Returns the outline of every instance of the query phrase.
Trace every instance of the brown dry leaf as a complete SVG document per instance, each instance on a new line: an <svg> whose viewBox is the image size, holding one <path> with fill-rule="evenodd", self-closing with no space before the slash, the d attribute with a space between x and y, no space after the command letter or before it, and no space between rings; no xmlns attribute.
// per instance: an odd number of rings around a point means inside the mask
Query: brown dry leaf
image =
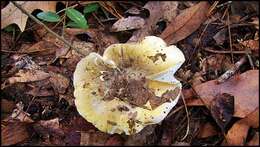
<svg viewBox="0 0 260 147"><path fill-rule="evenodd" d="M111 32L116 32L129 30L138 29L144 28L143 27L145 23L145 20L143 18L136 16L130 16L126 18L122 18L115 22L112 27L111 30Z"/></svg>
<svg viewBox="0 0 260 147"><path fill-rule="evenodd" d="M251 113L246 117L236 122L231 128L228 132L226 137L228 145L244 145L245 142L248 134L248 131L250 127L257 128L259 127L259 108L258 108L253 112Z"/></svg>
<svg viewBox="0 0 260 147"><path fill-rule="evenodd" d="M28 48L23 48L18 51L28 54L35 53L43 55L50 54L54 53L58 47L54 44L52 42L46 41L42 40L44 41L40 41Z"/></svg>
<svg viewBox="0 0 260 147"><path fill-rule="evenodd" d="M124 144L124 145L129 146L136 146L147 145L151 145L155 143L155 138L156 140L155 136L156 135L155 133L155 129L157 125L156 124L154 125L150 125L146 127L140 132L136 134L129 136L128 137Z"/></svg>
<svg viewBox="0 0 260 147"><path fill-rule="evenodd" d="M232 95L225 93L221 93L223 94L217 94L213 100L212 100L210 105L210 109L212 116L215 120L221 129L223 133L224 131L225 133L225 128L228 123L229 123L232 118L234 111L234 97Z"/></svg>
<svg viewBox="0 0 260 147"><path fill-rule="evenodd" d="M117 38L113 35L108 32L103 28L91 28L86 30L73 28L66 28L65 31L68 35L73 36L79 35L82 34L87 34L91 39L94 43L95 44L93 44L89 42L82 43L79 42L74 44L75 40L73 43L73 45L78 46L78 48L82 47L84 53L97 52L100 54L103 54L104 49L110 45L119 42ZM71 59L74 60L76 59ZM103 39L100 39L101 38Z"/></svg>
<svg viewBox="0 0 260 147"><path fill-rule="evenodd" d="M189 106L204 106L205 105L201 99L197 98L191 98L184 100L186 101L186 105Z"/></svg>
<svg viewBox="0 0 260 147"><path fill-rule="evenodd" d="M213 38L215 41L217 45L224 45L222 44L226 41L227 37L227 28L224 28L222 29L213 36Z"/></svg>
<svg viewBox="0 0 260 147"><path fill-rule="evenodd" d="M170 21L177 16L179 2L177 1L162 1L161 4L162 11L160 12L163 12L163 19L165 19L168 23L172 22Z"/></svg>
<svg viewBox="0 0 260 147"><path fill-rule="evenodd" d="M210 6L208 2L204 1L206 2L201 2L191 7L186 9L179 15L173 19L168 27L164 30L160 36L162 38L169 44L174 44L190 35L192 33L199 28L202 23L207 19L207 13Z"/></svg>
<svg viewBox="0 0 260 147"><path fill-rule="evenodd" d="M49 73L47 73L41 70L25 70L21 69L23 70L19 70L19 72L12 77L8 78L6 81L7 83L11 85L12 84L20 82L22 83L29 82L33 82L42 80L46 79L50 77Z"/></svg>
<svg viewBox="0 0 260 147"><path fill-rule="evenodd" d="M10 2L6 7L1 10L1 29L2 29L9 25L14 23L17 24L21 31L22 32L24 31L28 17L28 16L23 13L14 5ZM30 13L37 9L45 11L49 11L56 12L56 1L15 1L19 4L28 12Z"/></svg>
<svg viewBox="0 0 260 147"><path fill-rule="evenodd" d="M88 132L83 132L82 130L81 134L81 138L80 145L83 146L81 145L86 146L104 146L109 136L109 134L98 131Z"/></svg>
<svg viewBox="0 0 260 147"><path fill-rule="evenodd" d="M247 116L247 117L243 119L243 123L244 123L254 128L258 128L259 126L259 108L256 108L258 109L254 109L256 110L254 111Z"/></svg>
<svg viewBox="0 0 260 147"><path fill-rule="evenodd" d="M251 146L259 146L259 132L256 132L256 134L254 136L246 145Z"/></svg>
<svg viewBox="0 0 260 147"><path fill-rule="evenodd" d="M12 112L15 107L15 105L14 101L10 101L6 99L3 99L2 97L1 102L1 112L8 113Z"/></svg>
<svg viewBox="0 0 260 147"><path fill-rule="evenodd" d="M197 137L200 138L205 138L216 135L218 133L216 129L211 123L207 122L206 124L202 124L200 130L200 131Z"/></svg>
<svg viewBox="0 0 260 147"><path fill-rule="evenodd" d="M51 76L49 80L52 83L54 90L58 92L59 93L64 94L66 91L69 85L69 81L70 82L68 78L60 74L55 73L53 72L49 72L50 76Z"/></svg>
<svg viewBox="0 0 260 147"><path fill-rule="evenodd" d="M23 111L24 106L22 102L20 100L20 102L16 104L16 109L14 109L11 115L7 118L4 120L11 120L9 119L14 120L12 119L19 120L21 122L27 123L31 123L35 122L31 119L30 114Z"/></svg>
<svg viewBox="0 0 260 147"><path fill-rule="evenodd" d="M253 51L254 53L255 51L258 55L259 49L259 40L247 40L239 43L241 44L245 47Z"/></svg>
<svg viewBox="0 0 260 147"><path fill-rule="evenodd" d="M247 135L249 127L249 126L243 123L239 122L237 124L236 122L228 132L226 136L226 138L228 145L244 145L244 144L246 140Z"/></svg>
<svg viewBox="0 0 260 147"><path fill-rule="evenodd" d="M171 20L176 16L178 9L177 10L178 2L176 1L148 1L143 8L147 9L150 13L149 18L145 20L145 23L143 28L134 32L132 37L127 41L130 42L135 42L139 40L140 40L146 36L151 35L153 35L153 31L155 30L157 22L161 19ZM163 11L164 10L166 11ZM170 18L171 17L173 18Z"/></svg>
<svg viewBox="0 0 260 147"><path fill-rule="evenodd" d="M60 136L64 135L64 133L62 129L60 128L59 119L60 118L53 118L55 119L47 120L43 120L36 122L38 123L33 124L33 126L36 131L37 132L44 135L50 134L54 133L53 134L61 135Z"/></svg>
<svg viewBox="0 0 260 147"><path fill-rule="evenodd" d="M117 134L114 135L108 138L105 144L105 146L122 146L123 144L123 140L121 136Z"/></svg>
<svg viewBox="0 0 260 147"><path fill-rule="evenodd" d="M255 25L255 27L258 31L259 29L259 18L257 17L253 17L252 20L254 20L248 23Z"/></svg>
<svg viewBox="0 0 260 147"><path fill-rule="evenodd" d="M29 91L25 93L33 96L35 97L38 96L43 96L44 97L49 96L53 96L54 94L53 90L49 90L45 88L46 89L44 89L40 87L34 87Z"/></svg>
<svg viewBox="0 0 260 147"><path fill-rule="evenodd" d="M17 121L13 121L5 124L1 123L1 146L15 145L16 144L24 141L29 138L29 133L27 129L27 124Z"/></svg>
<svg viewBox="0 0 260 147"><path fill-rule="evenodd" d="M43 142L46 146L55 145L60 145L64 146L65 144L65 139L64 141L65 135L64 130L60 128L59 119L60 118L55 118L50 120L44 120L38 121L38 122L33 124L33 128L35 132L41 136L43 140Z"/></svg>
<svg viewBox="0 0 260 147"><path fill-rule="evenodd" d="M196 98L196 94L195 94L193 89L191 88L189 89L182 89L182 93L185 99L185 102L187 106L204 106L204 105L203 101L199 98Z"/></svg>
<svg viewBox="0 0 260 147"><path fill-rule="evenodd" d="M223 93L227 93L232 95L234 96L235 104L235 109L234 116L242 118L246 117L249 113L253 112L259 105L259 70L250 70L246 72L241 74L236 78L234 77L223 83L219 84L218 85L216 80L212 80L199 85L196 85L194 88L196 92L207 106L209 107L211 102L217 94Z"/></svg>

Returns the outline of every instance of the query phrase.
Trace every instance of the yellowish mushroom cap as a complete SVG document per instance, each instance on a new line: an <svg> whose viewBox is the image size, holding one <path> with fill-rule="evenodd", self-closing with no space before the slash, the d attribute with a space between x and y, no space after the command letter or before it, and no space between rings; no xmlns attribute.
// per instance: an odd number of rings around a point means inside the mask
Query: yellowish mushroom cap
<svg viewBox="0 0 260 147"><path fill-rule="evenodd" d="M136 43L114 44L108 47L104 52L103 57L95 53L91 53L79 62L74 73L74 79L73 83L75 88L74 95L76 97L75 104L80 115L97 127L101 131L111 134L117 133L119 134L124 133L128 135L140 132L146 125L158 123L162 121L176 104L179 98L181 90L181 83L173 76L179 67L184 63L185 59L183 53L176 46L172 45L167 47L166 43L161 38L153 36L148 36L141 41Z"/></svg>

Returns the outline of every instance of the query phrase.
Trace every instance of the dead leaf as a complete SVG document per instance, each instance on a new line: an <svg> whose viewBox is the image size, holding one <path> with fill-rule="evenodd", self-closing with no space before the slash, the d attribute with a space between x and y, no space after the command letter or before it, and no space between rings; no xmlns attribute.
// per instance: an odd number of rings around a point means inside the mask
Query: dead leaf
<svg viewBox="0 0 260 147"><path fill-rule="evenodd" d="M188 81L192 84L192 86L198 85L205 81L205 79L203 77L201 72L196 72L192 77L192 79Z"/></svg>
<svg viewBox="0 0 260 147"><path fill-rule="evenodd" d="M259 146L259 132L256 132L256 134L254 136L246 145L251 146Z"/></svg>
<svg viewBox="0 0 260 147"><path fill-rule="evenodd" d="M238 78L233 77L224 83L219 84L218 85L216 80L212 80L199 85L196 85L194 88L196 92L200 97L206 105L208 107L209 107L211 102L217 94L222 93L226 93L230 94L234 96L235 104L235 109L234 116L242 118L246 117L249 113L253 112L259 105L259 75L259 71L257 70L250 70L246 72L241 74L240 74Z"/></svg>
<svg viewBox="0 0 260 147"><path fill-rule="evenodd" d="M64 94L66 91L69 85L69 81L68 78L67 78L64 76L63 75L52 72L49 72L50 76L51 76L49 80L52 83L54 90L58 92L59 93Z"/></svg>
<svg viewBox="0 0 260 147"><path fill-rule="evenodd" d="M10 2L6 7L1 10L1 29L2 29L9 25L14 23L17 24L21 31L22 32L24 31L28 17L28 16L23 13L14 5ZM49 11L56 12L56 1L15 1L19 4L28 12L30 13L37 9L45 11Z"/></svg>
<svg viewBox="0 0 260 147"><path fill-rule="evenodd" d="M149 10L149 18L145 20L145 23L143 28L134 32L132 37L127 41L130 42L135 42L139 40L140 40L146 36L150 35L154 35L153 34L154 29L155 31L156 25L161 19L171 20L174 19L169 17L175 17L177 13L178 9L177 8L178 2L174 1L170 2L171 1L148 1L143 8ZM164 10L166 11L163 11Z"/></svg>
<svg viewBox="0 0 260 147"><path fill-rule="evenodd" d="M223 133L224 131L225 133L225 128L228 123L229 123L232 118L234 111L234 97L232 95L225 93L221 93L223 94L217 94L213 100L212 100L210 105L210 109L212 116L215 120L221 129Z"/></svg>
<svg viewBox="0 0 260 147"><path fill-rule="evenodd" d="M94 131L92 132L81 132L81 138L80 145L88 146L92 145L93 146L101 146L105 145L105 143L109 136L109 134L98 131Z"/></svg>
<svg viewBox="0 0 260 147"><path fill-rule="evenodd" d="M12 121L14 122L9 122L6 124L2 124L1 122L1 146L16 145L14 144L20 143L24 141L29 138L29 133L27 129L27 124L17 121Z"/></svg>
<svg viewBox="0 0 260 147"><path fill-rule="evenodd" d="M98 52L99 54L103 54L105 48L112 44L117 43L119 42L117 38L113 35L112 35L103 28L91 28L86 30L80 29L70 28L66 28L65 31L67 34L73 36L71 35L77 36L75 35L85 34L89 36L94 43L95 44L89 43L91 42L83 43L77 43L72 45L79 45L78 47L82 46L84 50L83 52L89 53L90 52ZM85 46L86 48L85 50L84 48ZM103 39L100 39L101 38Z"/></svg>
<svg viewBox="0 0 260 147"><path fill-rule="evenodd" d="M256 110L254 111L247 116L247 117L242 120L243 122L244 123L251 127L256 128L260 127L259 126L259 108L256 108L258 109L254 109Z"/></svg>
<svg viewBox="0 0 260 147"><path fill-rule="evenodd" d="M259 40L247 40L239 43L241 44L245 47L253 51L254 52L258 53L259 51Z"/></svg>
<svg viewBox="0 0 260 147"><path fill-rule="evenodd" d="M40 69L40 66L35 63L32 59L33 58L27 55L24 56L20 56L14 57L15 59L14 58L15 62L15 68L18 69L27 69L31 70Z"/></svg>
<svg viewBox="0 0 260 147"><path fill-rule="evenodd" d="M35 53L42 55L45 55L54 53L58 47L54 44L52 42L46 41L42 40L44 41L40 41L28 48L23 48L18 51L21 52L28 54Z"/></svg>
<svg viewBox="0 0 260 147"><path fill-rule="evenodd" d="M226 40L227 34L227 30L228 29L224 28L222 29L213 36L214 41L215 40L217 45L223 45L223 44Z"/></svg>
<svg viewBox="0 0 260 147"><path fill-rule="evenodd" d="M14 109L12 113L6 120L15 119L15 120L19 120L21 122L27 123L31 123L35 122L31 119L30 114L23 111L24 106L22 102L20 100L20 102L16 104L16 109Z"/></svg>
<svg viewBox="0 0 260 147"><path fill-rule="evenodd" d="M25 93L33 96L35 97L38 96L46 97L44 96L53 96L54 94L53 90L49 90L46 88L36 87L32 87L34 88L29 91Z"/></svg>
<svg viewBox="0 0 260 147"><path fill-rule="evenodd" d="M12 34L11 36L10 34L3 32L1 32L1 50L6 50L7 51L11 49L13 44Z"/></svg>
<svg viewBox="0 0 260 147"><path fill-rule="evenodd" d="M136 16L130 16L126 18L122 18L115 22L112 27L111 30L112 32L127 31L125 30L139 29L143 28L144 24L145 24L145 20L143 18Z"/></svg>
<svg viewBox="0 0 260 147"><path fill-rule="evenodd" d="M154 139L155 133L155 129L156 125L150 125L146 127L143 130L136 134L129 136L125 142L124 145L129 146L146 145L150 145L155 143L155 137Z"/></svg>
<svg viewBox="0 0 260 147"><path fill-rule="evenodd" d="M168 27L164 30L160 36L162 38L169 44L174 44L190 35L191 34L200 27L200 26L207 18L207 10L208 10L210 6L208 3L209 2L201 2L191 7L186 9L179 15L173 19Z"/></svg>
<svg viewBox="0 0 260 147"><path fill-rule="evenodd" d="M196 97L196 94L192 88L188 89L182 89L182 93L185 99L185 102L187 106L204 106L204 105L203 101L199 98Z"/></svg>
<svg viewBox="0 0 260 147"><path fill-rule="evenodd" d="M248 134L248 131L250 127L257 128L259 127L259 108L258 108L253 112L251 113L246 117L236 122L231 128L228 132L226 137L228 145L244 145Z"/></svg>
<svg viewBox="0 0 260 147"><path fill-rule="evenodd" d="M226 138L228 145L244 145L244 144L246 140L247 135L249 127L249 126L243 123L239 122L237 124L236 122L228 132L226 136Z"/></svg>
<svg viewBox="0 0 260 147"><path fill-rule="evenodd" d="M208 122L206 124L202 124L198 135L197 137L200 138L205 138L216 135L218 133L216 129L213 125Z"/></svg>
<svg viewBox="0 0 260 147"><path fill-rule="evenodd" d="M253 17L251 22L249 22L249 23L254 25L257 30L259 30L259 18L257 17Z"/></svg>
<svg viewBox="0 0 260 147"><path fill-rule="evenodd" d="M114 135L108 138L105 144L105 146L122 146L123 144L123 140L121 136L117 134Z"/></svg>
<svg viewBox="0 0 260 147"><path fill-rule="evenodd" d="M10 101L6 99L3 99L2 97L1 102L1 112L8 113L12 112L15 107L15 105L14 101Z"/></svg>
<svg viewBox="0 0 260 147"><path fill-rule="evenodd" d="M191 98L184 100L186 101L186 105L189 106L204 106L205 105L201 99L197 98Z"/></svg>
<svg viewBox="0 0 260 147"><path fill-rule="evenodd" d="M177 1L162 1L161 4L162 11L160 12L163 12L163 19L164 19L169 23L170 23L172 19L176 17L178 12L178 8L179 2Z"/></svg>
<svg viewBox="0 0 260 147"><path fill-rule="evenodd" d="M19 70L17 74L16 74L12 77L8 78L6 81L7 83L6 84L10 85L16 83L21 82L19 83L33 82L43 80L49 78L50 76L49 74L41 70L26 70L20 69L22 70Z"/></svg>
<svg viewBox="0 0 260 147"><path fill-rule="evenodd" d="M60 128L59 119L60 118L53 118L55 119L47 120L43 120L36 122L38 123L33 124L33 126L36 131L37 132L44 135L50 134L54 133L52 134L56 134L61 136L65 135L64 134L63 130Z"/></svg>

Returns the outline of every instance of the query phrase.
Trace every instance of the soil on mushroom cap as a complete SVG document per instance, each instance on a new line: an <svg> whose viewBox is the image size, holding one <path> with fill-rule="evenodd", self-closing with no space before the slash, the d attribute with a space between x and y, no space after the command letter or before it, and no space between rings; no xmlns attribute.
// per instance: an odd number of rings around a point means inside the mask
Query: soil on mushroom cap
<svg viewBox="0 0 260 147"><path fill-rule="evenodd" d="M111 73L112 72L106 73L105 77L107 77L105 82L109 83L108 86L108 91L106 95L104 96L104 100L112 100L117 97L118 98L124 101L126 101L134 107L136 106L145 108L142 106L147 103L148 99L152 108L153 109L172 98L176 97L179 92L179 90L178 89L172 90L168 90L160 97L156 96L153 90L148 88L147 80L144 75L143 77L141 74L138 76L133 77L128 74L124 71L119 72L118 71Z"/></svg>

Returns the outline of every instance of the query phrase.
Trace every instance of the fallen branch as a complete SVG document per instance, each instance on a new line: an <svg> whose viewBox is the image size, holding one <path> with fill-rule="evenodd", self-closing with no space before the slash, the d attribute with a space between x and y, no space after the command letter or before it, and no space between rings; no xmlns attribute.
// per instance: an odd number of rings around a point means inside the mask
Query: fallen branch
<svg viewBox="0 0 260 147"><path fill-rule="evenodd" d="M71 43L66 40L60 36L56 33L54 32L50 29L43 23L40 21L35 17L28 12L20 5L14 1L9 1L12 3L25 14L34 21L38 24L42 26L50 33L56 37L67 45L72 49L73 49L79 53L83 55L85 55L81 50L72 46Z"/></svg>

